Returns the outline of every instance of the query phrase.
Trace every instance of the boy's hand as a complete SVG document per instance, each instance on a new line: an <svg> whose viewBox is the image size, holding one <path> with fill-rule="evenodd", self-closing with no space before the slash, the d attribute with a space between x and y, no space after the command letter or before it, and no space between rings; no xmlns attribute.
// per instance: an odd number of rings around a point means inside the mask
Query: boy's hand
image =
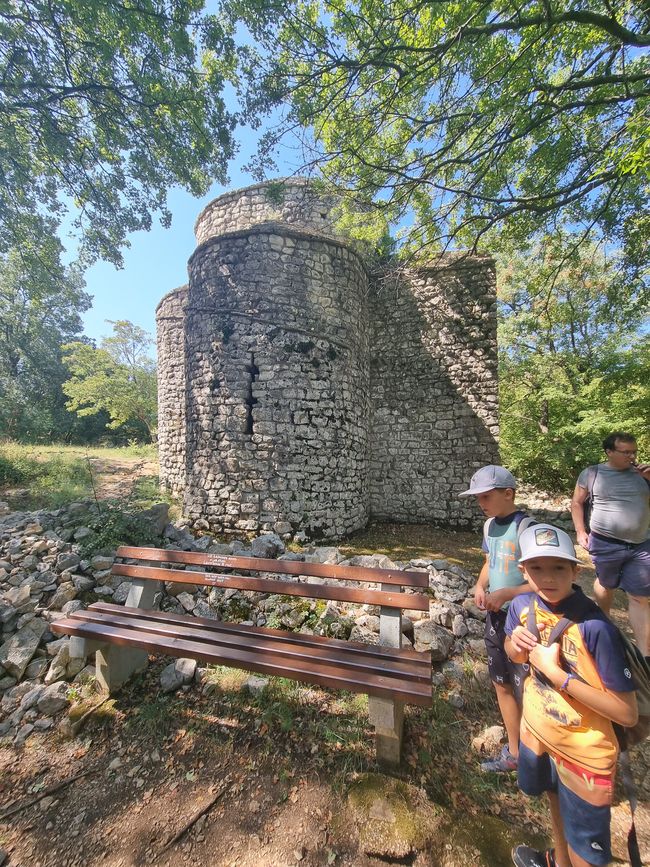
<svg viewBox="0 0 650 867"><path fill-rule="evenodd" d="M500 610L506 602L510 601L511 597L507 590L501 589L502 590L497 590L487 595L485 602L485 608L489 611L495 612Z"/></svg>
<svg viewBox="0 0 650 867"><path fill-rule="evenodd" d="M478 608L485 611L486 605L486 592L484 587L477 583L475 590L474 601Z"/></svg>
<svg viewBox="0 0 650 867"><path fill-rule="evenodd" d="M536 669L542 673L555 685L561 685L566 677L566 673L560 664L560 647L558 643L554 643L548 647L539 644L529 653L529 661Z"/></svg>
<svg viewBox="0 0 650 867"><path fill-rule="evenodd" d="M524 627L520 625L513 630L510 636L510 640L513 647L518 653L529 653L537 647L538 639Z"/></svg>

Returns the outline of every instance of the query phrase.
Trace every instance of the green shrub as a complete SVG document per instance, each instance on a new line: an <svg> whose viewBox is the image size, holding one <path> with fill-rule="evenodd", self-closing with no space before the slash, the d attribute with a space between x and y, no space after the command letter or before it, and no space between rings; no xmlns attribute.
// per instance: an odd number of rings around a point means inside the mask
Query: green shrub
<svg viewBox="0 0 650 867"><path fill-rule="evenodd" d="M87 525L93 533L85 539L81 548L82 556L88 557L98 553L112 551L120 545L149 546L160 544L161 538L150 521L140 513L130 510L118 501L108 502L101 504L101 511L89 520Z"/></svg>

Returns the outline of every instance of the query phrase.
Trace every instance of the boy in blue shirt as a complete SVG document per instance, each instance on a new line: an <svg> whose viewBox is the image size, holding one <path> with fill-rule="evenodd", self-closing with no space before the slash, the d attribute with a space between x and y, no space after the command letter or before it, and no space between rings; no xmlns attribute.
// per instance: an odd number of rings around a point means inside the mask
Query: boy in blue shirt
<svg viewBox="0 0 650 867"><path fill-rule="evenodd" d="M510 607L506 625L506 651L517 663L529 662L531 670L524 689L518 774L519 787L528 795L549 794L554 848L539 852L523 844L512 849L515 867L603 867L611 861L610 814L615 769L619 750L614 724L633 727L638 717L635 688L618 630L574 582L579 568L572 541L564 531L550 525L537 524L521 533L521 568L535 592L515 599Z"/></svg>
<svg viewBox="0 0 650 867"><path fill-rule="evenodd" d="M520 703L522 684L527 672L527 666L514 664L508 658L504 650L506 618L509 604L516 596L532 591L519 569L519 534L534 521L514 505L516 481L512 473L502 466L488 465L478 470L472 477L469 488L459 496L475 496L479 506L487 518L484 527L483 550L487 558L478 577L475 592L475 603L481 609L486 610L485 637L489 671L507 734L508 744L504 746L500 755L481 764L481 770L504 773L516 770L519 749Z"/></svg>

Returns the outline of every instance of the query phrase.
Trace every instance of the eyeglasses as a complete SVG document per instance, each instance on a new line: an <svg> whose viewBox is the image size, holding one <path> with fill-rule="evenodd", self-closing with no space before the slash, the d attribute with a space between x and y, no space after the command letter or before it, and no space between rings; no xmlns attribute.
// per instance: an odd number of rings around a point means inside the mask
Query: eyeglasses
<svg viewBox="0 0 650 867"><path fill-rule="evenodd" d="M629 457L635 457L637 454L637 450L623 450L614 448L612 451L617 452Z"/></svg>

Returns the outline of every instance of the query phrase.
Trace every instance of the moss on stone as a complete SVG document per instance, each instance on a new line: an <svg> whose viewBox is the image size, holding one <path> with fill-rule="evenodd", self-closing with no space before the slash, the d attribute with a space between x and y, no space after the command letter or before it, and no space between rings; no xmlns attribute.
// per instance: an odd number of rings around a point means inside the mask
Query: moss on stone
<svg viewBox="0 0 650 867"><path fill-rule="evenodd" d="M360 848L367 854L391 858L404 858L413 852L426 848L436 835L446 815L444 809L430 802L423 791L402 781L380 774L366 774L351 786L348 793L348 802L353 814L359 837Z"/></svg>

